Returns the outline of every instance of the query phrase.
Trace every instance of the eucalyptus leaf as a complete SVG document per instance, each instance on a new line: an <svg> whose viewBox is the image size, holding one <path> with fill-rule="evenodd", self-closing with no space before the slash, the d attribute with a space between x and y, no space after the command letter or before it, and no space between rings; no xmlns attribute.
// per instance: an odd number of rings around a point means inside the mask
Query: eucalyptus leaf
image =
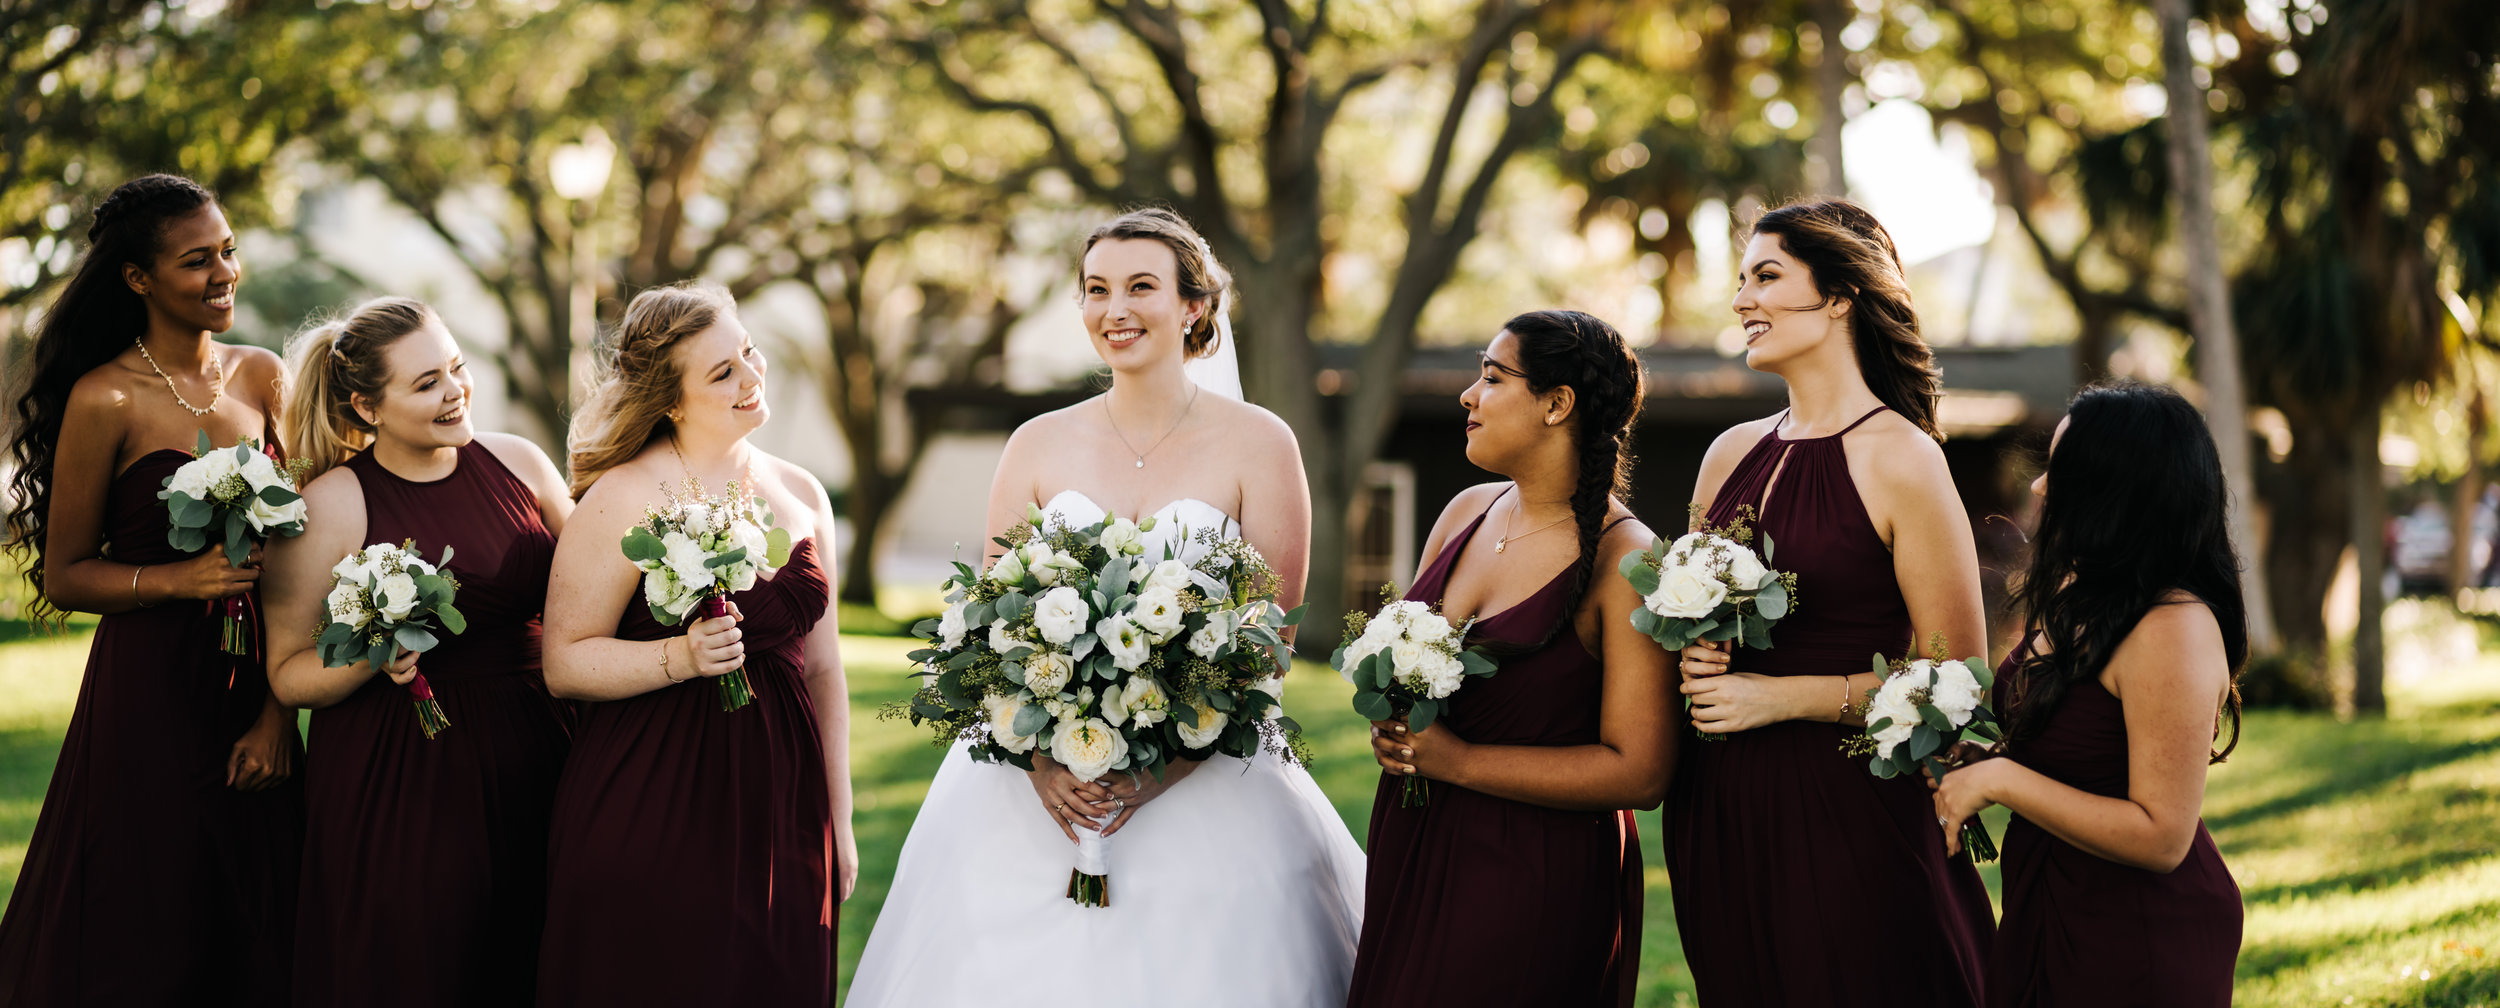
<svg viewBox="0 0 2500 1008"><path fill-rule="evenodd" d="M1394 714L1393 706L1386 696L1377 692L1359 691L1354 694L1353 703L1355 711L1369 721L1383 721L1391 719Z"/></svg>
<svg viewBox="0 0 2500 1008"><path fill-rule="evenodd" d="M1428 698L1417 700L1408 712L1407 721L1410 731L1420 732L1427 728L1436 720L1440 713L1441 704L1437 701Z"/></svg>
<svg viewBox="0 0 2500 1008"><path fill-rule="evenodd" d="M437 645L438 639L421 627L411 624L403 624L394 629L393 638L400 648L416 652L428 651Z"/></svg>

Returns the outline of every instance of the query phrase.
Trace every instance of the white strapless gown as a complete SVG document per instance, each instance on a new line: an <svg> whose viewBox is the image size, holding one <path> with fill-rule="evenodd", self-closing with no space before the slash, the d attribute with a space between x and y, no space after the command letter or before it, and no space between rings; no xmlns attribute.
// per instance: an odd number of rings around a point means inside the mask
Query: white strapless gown
<svg viewBox="0 0 2500 1008"><path fill-rule="evenodd" d="M1083 908L1064 894L1076 853L1018 768L972 761L960 742L946 755L900 853L895 877L849 989L850 1008L990 1008L998 1005L1127 1008L1184 1004L1209 1008L1338 1008L1346 998L1361 920L1365 857L1307 771L1264 753L1250 761L1218 754L1138 812L1110 841L1110 906ZM1228 515L1203 501L1184 499L1163 507L1145 542L1155 557L1181 528L1238 527ZM1079 526L1101 519L1105 509L1071 490L1044 508Z"/></svg>

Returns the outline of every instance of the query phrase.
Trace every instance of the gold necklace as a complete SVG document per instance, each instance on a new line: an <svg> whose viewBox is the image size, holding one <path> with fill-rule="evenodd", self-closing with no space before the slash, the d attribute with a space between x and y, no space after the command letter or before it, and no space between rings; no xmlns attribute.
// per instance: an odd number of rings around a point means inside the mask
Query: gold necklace
<svg viewBox="0 0 2500 1008"><path fill-rule="evenodd" d="M1136 451L1119 429L1116 420L1109 408L1108 395L1104 396L1106 418L1125 449L1129 451L1135 459L1134 467L1140 469L1144 468L1146 455L1151 453L1173 434L1186 419L1190 412L1198 395L1198 386L1192 385L1192 391L1181 415L1167 431L1143 452Z"/></svg>
<svg viewBox="0 0 2500 1008"><path fill-rule="evenodd" d="M195 407L185 399L172 379L154 360L142 339L134 339L134 345L159 378L163 380L171 393L181 406L196 417L213 413L222 397L224 378L221 360L212 346L208 355L215 375L210 404L204 408Z"/></svg>
<svg viewBox="0 0 2500 1008"><path fill-rule="evenodd" d="M704 483L694 475L686 461L678 444L678 440L672 432L671 437L672 454L677 458L689 484L693 487L699 496L704 492ZM741 467L741 477L735 483L741 492L741 496L752 497L754 492L751 474L751 466L752 454L747 463Z"/></svg>
<svg viewBox="0 0 2500 1008"><path fill-rule="evenodd" d="M1566 514L1563 518L1557 519L1524 533L1511 534L1507 533L1497 538L1496 549L1497 554L1505 552L1508 541L1533 535L1572 519L1574 515ZM1514 510L1513 514L1506 522L1506 529L1515 522L1516 517L1525 510L1523 506Z"/></svg>

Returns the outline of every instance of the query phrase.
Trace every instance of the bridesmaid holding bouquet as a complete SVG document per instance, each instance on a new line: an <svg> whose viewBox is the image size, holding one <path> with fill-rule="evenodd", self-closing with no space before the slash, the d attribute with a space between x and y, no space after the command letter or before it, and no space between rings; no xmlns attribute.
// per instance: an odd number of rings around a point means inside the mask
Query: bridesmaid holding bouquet
<svg viewBox="0 0 2500 1008"><path fill-rule="evenodd" d="M546 692L539 670L539 623L554 540L573 504L552 462L524 437L474 431L469 413L472 382L460 347L428 306L407 298L381 298L301 334L291 348L287 440L319 473L304 489L313 514L305 534L270 549L268 650L272 688L289 705L312 708L306 837L293 987L297 1006L525 1005L531 1001L543 906L549 807L568 744L568 713ZM331 619L332 566L371 543L403 544L430 561L449 550L465 627L422 655L404 653L387 667L325 665L313 641ZM450 725L429 739L411 701L412 691L430 694Z"/></svg>
<svg viewBox="0 0 2500 1008"><path fill-rule="evenodd" d="M282 370L272 353L213 341L231 326L241 265L227 220L210 192L179 176L150 175L122 184L95 210L88 252L40 325L25 383L12 399L7 544L34 587L37 619L74 610L101 614L68 731L0 931L0 1004L286 1004L304 794L292 771L301 754L292 713L274 701L258 663L226 653L223 600L255 590L259 552L235 567L215 541L193 554L168 544L169 511L157 492L204 435L217 447L273 442Z"/></svg>
<svg viewBox="0 0 2500 1008"><path fill-rule="evenodd" d="M1793 409L1729 429L1707 451L1693 498L1710 526L1724 526L1748 509L1776 547L1776 566L1797 576L1795 609L1770 630L1773 650L1697 644L1677 656L1694 727L1713 739L1688 746L1667 800L1665 851L1684 948L1703 1006L1903 1006L1969 1008L1981 1000L1981 962L1991 928L1988 896L1969 862L1948 857L1938 818L1916 779L1877 779L1841 745L1862 723L1871 654L1901 659L1941 635L1948 656L1982 651L1985 641L1978 564L1969 524L1941 452L1935 418L1939 384L1889 235L1871 215L1844 200L1790 205L1763 214L1746 248L1735 307L1747 338L1747 365L1785 380Z"/></svg>

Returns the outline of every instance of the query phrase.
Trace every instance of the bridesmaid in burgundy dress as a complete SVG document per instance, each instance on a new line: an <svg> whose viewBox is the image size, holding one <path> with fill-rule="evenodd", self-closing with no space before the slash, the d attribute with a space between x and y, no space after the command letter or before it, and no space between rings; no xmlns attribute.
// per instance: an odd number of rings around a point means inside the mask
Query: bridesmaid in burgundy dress
<svg viewBox="0 0 2500 1008"><path fill-rule="evenodd" d="M1374 725L1376 757L1383 767L1370 825L1365 913L1348 1004L1362 1008L1410 1005L1631 1005L1635 989L1643 881L1632 809L1657 806L1664 792L1676 750L1667 655L1629 625L1640 598L1615 570L1623 557L1649 547L1655 536L1619 502L1630 468L1624 449L1643 396L1640 364L1610 325L1578 312L1540 311L1513 318L1483 352L1480 379L1463 395L1469 461L1513 480L1463 491L1443 512L1428 543L1429 561L1406 598L1437 604L1455 622L1477 615L1473 639L1499 656L1500 670L1453 693L1443 717L1418 733L1396 720ZM1401 807L1407 774L1434 780L1426 805Z"/></svg>
<svg viewBox="0 0 2500 1008"><path fill-rule="evenodd" d="M2247 652L2238 562L2225 527L2229 497L2215 444L2198 410L2167 388L2129 383L2089 387L2077 396L2053 441L2048 466L2032 488L2045 499L2031 567L2020 588L2029 633L2000 671L1997 709L2008 713L2008 752L1946 774L1932 802L1952 839L1963 821L1993 803L2015 812L2002 848L2004 917L1988 960L1987 1004L2007 1008L2228 1005L2242 922L2240 894L2200 817L2206 769L2236 744L2239 712L2234 677ZM2225 719L2233 736L2219 754L2210 749Z"/></svg>
<svg viewBox="0 0 2500 1008"><path fill-rule="evenodd" d="M1743 255L1744 273L1734 304L1748 338L1747 365L1785 379L1794 409L1729 429L1706 454L1694 498L1717 526L1750 509L1772 545L1771 566L1798 575L1797 608L1772 630L1773 650L1690 647L1678 658L1695 728L1714 739L1688 746L1667 800L1665 850L1686 956L1703 1006L1905 1006L1963 1008L1978 1004L1990 920L1987 894L1968 861L1947 858L1942 831L1919 782L1878 779L1839 746L1860 724L1872 653L1899 658L1941 633L1952 656L1983 651L1985 640L1977 561L1970 528L1935 437L1936 379L1889 236L1869 214L1844 200L1788 206L1763 214Z"/></svg>
<svg viewBox="0 0 2500 1008"><path fill-rule="evenodd" d="M291 351L289 441L322 471L305 488L312 515L304 535L271 547L268 647L273 690L290 705L312 708L307 821L293 996L298 1006L526 1005L534 997L549 810L567 744L567 717L539 680L537 637L549 559L571 501L552 462L523 437L472 431L468 410L472 382L457 344L430 308L407 298L383 298L303 335ZM367 544L404 542L432 562L449 546L466 628L422 655L407 654L380 675L367 663L325 668L313 641L329 620L325 600L334 564ZM410 691L420 670L451 725L429 740L418 725Z"/></svg>
<svg viewBox="0 0 2500 1008"><path fill-rule="evenodd" d="M8 546L27 565L38 617L74 610L102 614L62 750L0 930L0 1005L284 1005L304 797L291 772L301 753L292 714L271 699L258 660L223 653L220 599L253 591L259 566L231 567L219 547L186 556L167 544L168 510L155 494L203 434L224 447L246 437L271 440L282 368L270 352L212 341L231 325L240 266L230 228L210 193L185 178L154 174L121 185L96 211L86 258L41 323L30 382L12 410Z"/></svg>
<svg viewBox="0 0 2500 1008"><path fill-rule="evenodd" d="M765 363L719 288L679 286L646 291L628 305L605 378L571 430L572 479L582 505L558 543L547 606L547 678L558 695L589 701L557 794L539 992L543 1005L830 1005L835 987L836 903L849 894L856 866L847 765L848 705L832 599L831 511L820 483L799 467L755 449L746 438L766 420ZM690 482L717 497L732 480L761 498L796 543L785 567L731 598L731 615L668 628L653 620L619 541L647 508ZM756 698L740 710L724 712L711 679L743 666Z"/></svg>

